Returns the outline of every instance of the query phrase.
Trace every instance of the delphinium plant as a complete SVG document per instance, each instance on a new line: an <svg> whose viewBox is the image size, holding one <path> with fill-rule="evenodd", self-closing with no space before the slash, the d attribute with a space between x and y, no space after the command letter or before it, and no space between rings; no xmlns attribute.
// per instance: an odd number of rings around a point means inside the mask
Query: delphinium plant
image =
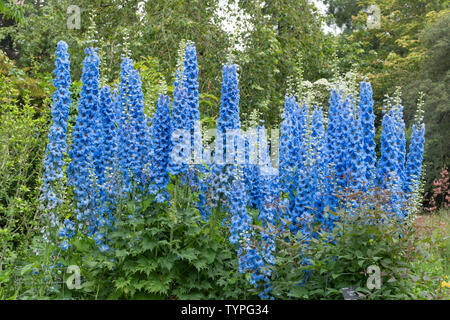
<svg viewBox="0 0 450 320"><path fill-rule="evenodd" d="M94 48L89 48L85 50L86 55L84 63L82 79L83 85L78 107L78 114L75 126L72 135L72 144L69 151L70 162L67 169L68 181L69 185L73 187L74 199L74 213L77 223L77 228L87 232L89 234L93 234L97 229L96 209L98 202L95 178L95 170L94 155L99 138L98 125L99 127L99 73L98 69L99 63L99 58Z"/></svg>
<svg viewBox="0 0 450 320"><path fill-rule="evenodd" d="M57 211L57 206L61 205L64 200L65 178L65 168L64 155L67 151L67 131L70 102L70 87L71 83L70 72L70 66L68 50L68 46L64 41L60 41L57 45L55 67L55 78L53 83L57 90L53 94L53 104L51 109L53 122L48 135L48 143L43 163L42 192L40 199L42 203L42 210L47 220L43 225L43 233L45 239L49 237L50 226L57 229L60 226L61 220Z"/></svg>
<svg viewBox="0 0 450 320"><path fill-rule="evenodd" d="M120 81L116 88L100 87L99 58L95 48L86 49L82 80L83 84L69 154L67 180L73 192L71 213L60 225L61 246L66 252L67 261L84 262L88 280L83 292L90 296L101 287L106 288L102 297L214 298L222 289L229 297L246 296L241 290L235 296L229 291L231 281L264 299L279 297L306 297L305 289L325 285L324 296L336 296L338 292L326 289L329 281L338 287L351 280L360 281L360 276L345 277L347 282L335 280L348 271L357 272L355 263L365 268L367 259L346 254L347 270L339 270L340 253L336 246L343 244L351 250L361 248L374 260L377 256L367 250L373 241L382 241L387 231L391 231L406 239L408 229L394 229L395 225L406 226L410 212L404 202L416 199L423 155L424 125L418 120L413 126L411 141L407 152L401 101L388 102L382 123L381 158L376 160L372 90L369 83L361 82L358 105L353 95L355 90L331 89L328 118L320 107L299 102L291 95L287 95L280 136L278 168L274 168L269 155L276 146L269 144L265 127L261 125L243 132L240 119L238 77L237 66L229 61L223 68L222 96L212 159L203 144L200 127L197 53L193 43L186 42L176 73L172 100L164 91L160 94L152 116L145 113L141 79L130 58L124 55L121 66ZM68 106L70 101L67 46L60 44L58 48L56 92L52 113L54 121L49 137L43 188L47 217L54 221L51 209L59 204L63 197L51 190L55 181L64 180L64 160ZM391 257L387 252L395 244L394 239L383 247L383 259L386 264ZM327 266L337 269L334 279L322 278ZM298 268L295 278L286 271L291 268ZM352 237L369 243L352 244ZM248 283L240 281L248 276Z"/></svg>

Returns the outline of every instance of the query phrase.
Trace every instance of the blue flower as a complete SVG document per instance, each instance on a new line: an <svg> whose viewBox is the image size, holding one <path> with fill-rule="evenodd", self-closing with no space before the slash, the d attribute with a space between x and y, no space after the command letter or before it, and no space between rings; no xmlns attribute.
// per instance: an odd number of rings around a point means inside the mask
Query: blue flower
<svg viewBox="0 0 450 320"><path fill-rule="evenodd" d="M151 167L151 176L153 187L150 188L158 190L166 189L169 179L168 170L167 172L172 145L171 137L172 135L172 126L170 114L170 100L168 96L160 95L156 107L155 115L153 119L151 152L153 157Z"/></svg>
<svg viewBox="0 0 450 320"><path fill-rule="evenodd" d="M108 245L104 244L101 244L99 248L100 252L107 252L111 249L110 248Z"/></svg>
<svg viewBox="0 0 450 320"><path fill-rule="evenodd" d="M217 126L215 142L215 148L213 156L213 162L210 172L209 179L211 198L211 205L217 205L220 199L226 198L231 186L233 168L238 159L238 148L239 144L244 142L243 138L240 132L239 103L239 95L237 71L236 65L232 64L226 64L223 68L223 75L221 103L219 117L217 121ZM243 159L244 154L240 154Z"/></svg>
<svg viewBox="0 0 450 320"><path fill-rule="evenodd" d="M230 239L231 243L237 243L244 233L250 229L251 222L251 218L248 214L246 207L247 202L245 188L243 182L236 178L230 191L228 198L229 202L229 211L232 218L232 223L230 227L230 231L231 235Z"/></svg>
<svg viewBox="0 0 450 320"><path fill-rule="evenodd" d="M369 183L373 183L375 179L376 175L375 168L377 157L376 159L375 144L375 123L375 116L373 111L373 107L374 103L372 96L372 89L370 83L366 82L360 82L360 87L359 117L360 117L362 125L362 130L364 154L363 161L364 161L366 178Z"/></svg>
<svg viewBox="0 0 450 320"><path fill-rule="evenodd" d="M179 82L178 76L176 76L177 79L174 85L174 98L172 104L172 120L173 132L171 136L172 150L170 155L169 172L174 175L181 173L186 173L188 167L187 165L190 159L191 153L191 143L190 136L191 138L190 117L190 107L188 103L188 90L177 82Z"/></svg>
<svg viewBox="0 0 450 320"><path fill-rule="evenodd" d="M70 246L70 245L67 240L65 240L61 242L60 245L61 249L66 250L68 250Z"/></svg>
<svg viewBox="0 0 450 320"><path fill-rule="evenodd" d="M186 129L191 133L191 149L194 145L194 125L200 120L199 107L199 94L198 71L198 65L197 60L196 49L193 43L188 42L185 49L185 54L183 74L182 81L182 87L186 89L187 114L188 118L188 124Z"/></svg>
<svg viewBox="0 0 450 320"><path fill-rule="evenodd" d="M402 188L404 181L405 143L404 132L404 123L401 117L402 107L398 105L390 107L392 108L384 114L382 123L381 148L381 157L377 163L377 179L379 184L382 189L389 191L390 197L390 201L386 210L399 215L405 214L402 211L403 201Z"/></svg>
<svg viewBox="0 0 450 320"><path fill-rule="evenodd" d="M109 86L107 85L100 90L100 102L101 124L100 128L102 135L100 149L101 155L99 159L99 166L98 176L99 182L102 186L106 181L105 173L112 170L112 168L117 164L114 162L117 152L117 143L116 138L117 132L115 123L115 119L113 103Z"/></svg>
<svg viewBox="0 0 450 320"><path fill-rule="evenodd" d="M305 150L305 142L304 138L308 122L308 110L306 105L301 106L300 108L293 96L285 96L285 108L283 116L283 121L281 125L280 132L279 161L279 170L281 191L289 196L290 200L293 201L296 180L295 176L296 172L303 166Z"/></svg>
<svg viewBox="0 0 450 320"><path fill-rule="evenodd" d="M71 84L69 55L67 51L69 46L63 41L59 41L57 45L55 67L55 78L53 81L56 90L53 94L53 104L51 110L53 123L48 134L48 142L43 163L43 184L41 188L42 194L40 199L43 203L45 208L47 209L45 213L50 224L55 228L59 223L58 219L53 209L63 201L62 196L62 182L64 175L64 155L67 151L67 129L70 104L70 91L69 89Z"/></svg>
<svg viewBox="0 0 450 320"><path fill-rule="evenodd" d="M99 58L94 48L87 48L85 51L86 55L83 68L82 79L83 84L78 105L78 113L75 126L72 135L72 144L69 153L70 161L67 171L69 184L73 186L76 206L76 215L78 220L88 226L88 233L93 234L97 227L97 217L95 217L95 210L97 203L95 189L96 182L95 174L96 170L95 165L95 154L98 150L101 136L98 129L100 124L99 98Z"/></svg>
<svg viewBox="0 0 450 320"><path fill-rule="evenodd" d="M409 151L407 157L406 169L405 176L406 176L403 187L403 191L408 194L414 195L415 197L418 191L422 168L423 155L424 149L424 144L425 124L419 123L415 123L412 127L411 141L409 147Z"/></svg>
<svg viewBox="0 0 450 320"><path fill-rule="evenodd" d="M221 104L219 117L217 121L217 130L225 135L227 131L235 129L240 129L239 108L239 98L240 98L238 86L237 67L233 64L226 64L223 68L223 78L222 87Z"/></svg>

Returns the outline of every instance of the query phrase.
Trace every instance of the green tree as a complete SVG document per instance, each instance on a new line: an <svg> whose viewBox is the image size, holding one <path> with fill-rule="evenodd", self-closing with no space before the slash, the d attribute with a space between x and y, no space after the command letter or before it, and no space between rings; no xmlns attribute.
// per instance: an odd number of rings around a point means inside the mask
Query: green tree
<svg viewBox="0 0 450 320"><path fill-rule="evenodd" d="M336 25L345 30L353 30L352 17L356 16L361 9L359 5L358 5L360 1L356 0L324 0L323 3L327 5L327 12L333 16L334 20L333 22L337 24Z"/></svg>
<svg viewBox="0 0 450 320"><path fill-rule="evenodd" d="M80 29L68 29L67 22L72 13L66 11L73 1L68 0L51 0L39 1L33 0L25 5L25 19L18 24L0 29L0 39L9 36L13 39L15 49L19 52L18 61L19 66L31 68L36 73L52 72L54 60L53 53L59 40L65 40L70 47L72 78L80 79L85 47L93 44L90 40L98 40L94 44L100 49L102 74L107 82L116 78L120 67L121 56L126 50L136 62L143 57L151 57L158 58L162 72L168 81L172 79L177 61L177 51L182 40L191 40L196 43L200 68L200 90L220 92L219 86L221 65L225 60L225 54L228 44L227 38L216 21L215 10L218 0L198 1L177 0L157 1L148 1L141 8L138 0L79 0L76 4L80 9L81 19Z"/></svg>
<svg viewBox="0 0 450 320"><path fill-rule="evenodd" d="M412 74L416 72L425 52L424 48L420 44L419 35L421 31L432 19L433 12L437 12L445 7L443 1L433 0L378 0L374 1L361 1L361 5L367 6L371 4L377 5L381 11L381 27L371 29L366 27L367 19L367 14L361 11L353 20L354 25L358 27L349 35L342 35L346 40L352 43L359 43L363 49L360 54L359 72L368 77L374 89L374 99L380 103L386 94L392 95L397 85L402 85L409 82Z"/></svg>
<svg viewBox="0 0 450 320"><path fill-rule="evenodd" d="M16 4L11 0L0 0L0 13L2 16L1 18L3 23L3 20L12 19L16 21L23 19L23 12L22 7L20 4Z"/></svg>
<svg viewBox="0 0 450 320"><path fill-rule="evenodd" d="M424 107L424 119L426 126L426 140L424 162L426 166L425 188L428 192L432 187L432 182L438 175L444 165L450 166L450 141L449 137L450 127L450 63L448 56L450 53L450 43L447 36L450 32L450 11L448 10L437 14L437 20L425 28L421 34L421 42L426 52L419 69L417 78L405 86L404 91L404 98L405 104L409 107L406 113L412 121L413 110L410 106L416 101L420 92L425 92Z"/></svg>
<svg viewBox="0 0 450 320"><path fill-rule="evenodd" d="M288 78L297 78L301 75L306 79L313 81L332 74L332 68L333 36L325 34L322 28L323 17L319 14L315 6L306 0L297 1L291 0L276 1L240 0L240 7L249 15L252 28L246 35L246 50L242 53L237 55L237 60L241 68L240 76L241 100L241 113L248 116L254 108L269 127L279 123L280 109L284 104L284 96L288 87Z"/></svg>

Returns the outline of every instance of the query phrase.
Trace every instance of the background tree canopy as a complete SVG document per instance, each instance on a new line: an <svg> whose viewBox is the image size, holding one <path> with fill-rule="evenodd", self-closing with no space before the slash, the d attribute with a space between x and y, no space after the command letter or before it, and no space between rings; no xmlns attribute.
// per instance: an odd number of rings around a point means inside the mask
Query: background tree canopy
<svg viewBox="0 0 450 320"><path fill-rule="evenodd" d="M128 51L140 70L146 102L150 109L160 90L170 90L179 57L178 51L183 40L192 40L196 45L198 55L202 121L205 126L214 126L218 111L222 66L230 58L239 65L241 117L244 125L256 117L263 120L268 128L279 126L286 90L299 90L302 81L314 82L352 71L358 81L367 76L373 87L377 119L381 119L381 111L386 95L393 95L397 86L401 87L406 122L409 127L416 111L419 92L425 92L424 103L427 142L425 154L427 190L443 165L449 165L449 58L449 1L429 0L324 0L329 16L322 16L312 1L304 0L239 0L233 1L211 0L156 0L148 1L126 0L80 0L75 3L81 10L81 23L79 29L68 30L67 21L71 14L67 9L74 2L67 0L30 0L21 5L2 0L0 4L0 48L4 53L0 54L0 72L18 88L19 98L30 95L38 110L50 111L44 100L49 97L56 44L60 39L66 41L70 49L74 105L80 88L80 78L84 49L94 38L101 53L102 82L110 84L117 80L122 52ZM221 15L218 11L234 4L240 11L235 16L240 25L243 19L247 27L237 28L232 33L224 31L223 26L233 24L227 15ZM376 4L381 10L381 28L368 29L366 8ZM339 34L326 33L323 27L325 23L336 25L343 30Z"/></svg>

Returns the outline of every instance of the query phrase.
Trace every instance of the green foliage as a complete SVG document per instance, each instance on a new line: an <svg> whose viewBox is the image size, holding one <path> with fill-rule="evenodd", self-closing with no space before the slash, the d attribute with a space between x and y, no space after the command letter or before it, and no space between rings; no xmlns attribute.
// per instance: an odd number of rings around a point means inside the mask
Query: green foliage
<svg viewBox="0 0 450 320"><path fill-rule="evenodd" d="M352 30L353 27L352 22L352 17L357 15L361 8L357 5L362 1L354 0L325 0L322 2L328 6L327 11L329 12L327 13L332 15L334 19L334 23L345 30Z"/></svg>
<svg viewBox="0 0 450 320"><path fill-rule="evenodd" d="M376 112L380 113L384 96L392 93L396 85L403 85L406 121L410 124L415 113L419 91L426 93L424 104L427 141L425 154L426 190L444 164L449 165L448 113L449 99L448 45L449 22L448 1L402 0L349 1L345 0L326 0L337 24L348 27L341 36L326 35L321 28L323 20L309 1L273 1L241 0L239 6L248 16L253 28L239 31L246 44L243 53L232 46L233 40L220 27L221 18L216 14L218 0L197 1L171 0L146 2L143 19L137 14L138 0L78 1L81 12L81 29L69 31L67 24L69 0L30 0L22 8L12 6L11 1L0 1L0 13L15 20L0 24L1 46L15 62L0 51L0 256L0 299L98 299L102 298L153 299L231 299L256 298L255 289L250 286L244 275L239 275L236 248L229 245L228 230L223 223L226 214L218 211L208 223L202 220L195 207L196 198L174 178L170 187L172 201L170 206L156 204L151 196L134 195L138 200L124 202L112 212L117 218L117 228L109 234L111 251L102 254L92 239L76 235L68 251L61 252L57 245L41 242L39 231L39 191L42 157L44 153L52 88L50 72L54 69L54 49L58 40L65 40L70 46L72 79L79 79L87 40L94 37L101 52L102 83L112 83L117 77L122 52L129 51L142 78L146 113L151 116L158 93L166 88L170 93L178 57L176 53L181 41L192 40L196 44L200 69L200 110L203 128L215 127L220 97L221 66L230 55L240 66L241 109L244 126L251 120L251 113L270 127L277 127L285 92L290 86L288 79L298 80L298 93L309 103L327 105L329 86L349 70L368 75L374 89ZM342 287L356 286L365 298L448 299L448 290L439 285L449 273L448 212L430 218L430 226L395 221L376 206L352 213L342 210L337 213L339 221L333 230L322 230L320 225L311 226L316 235L309 241L305 234L292 235L280 226L276 229L277 249L272 284L276 298L342 299ZM80 265L82 275L82 290L69 290L63 282L67 277L63 270L70 264ZM378 265L383 273L381 290L367 290L365 270L369 265ZM381 8L382 24L380 29L366 29L367 15L360 9L376 3ZM68 134L75 119L81 81L73 80ZM71 216L68 200L60 210L60 216ZM325 83L322 78L334 78Z"/></svg>
<svg viewBox="0 0 450 320"><path fill-rule="evenodd" d="M374 95L376 119L381 119L381 111L386 94L392 96L398 86L402 86L405 119L407 126L413 122L420 93L425 92L424 103L426 131L426 141L424 159L426 170L424 189L430 191L432 182L444 165L449 165L448 140L444 135L448 131L446 118L448 111L448 59L444 58L448 55L448 46L447 35L449 31L448 16L449 2L436 0L374 0L366 1L328 0L330 13L335 13L336 22L352 27L337 37L336 42L338 65L341 73L354 68L359 74L367 76L372 85ZM367 28L367 13L362 10L370 5L377 5L381 12L381 28ZM376 127L381 126L377 120Z"/></svg>
<svg viewBox="0 0 450 320"><path fill-rule="evenodd" d="M26 17L17 24L0 28L0 39L10 39L20 67L29 69L31 76L50 73L53 69L54 51L57 41L64 40L70 47L72 79L80 78L82 61L84 57L83 51L91 37L96 38L102 59L100 69L104 82L111 82L118 76L121 54L127 51L136 62L143 57L152 57L153 61L144 58L143 62L150 70L158 60L157 70L166 83L172 83L178 57L177 52L181 41L190 40L196 44L199 66L199 93L205 95L204 104L200 106L203 116L212 117L218 113L218 103L209 97L219 97L221 88L221 68L230 52L234 53L242 71L240 78L242 116L245 122L252 110L257 109L268 125L277 124L280 114L278 107L282 105L286 87L285 80L287 76L295 76L301 68L306 78L313 81L331 74L332 36L324 34L321 28L322 18L308 1L266 1L263 8L260 1L239 1L240 8L250 15L249 21L253 26L251 31L242 30L246 49L243 53L233 49L231 36L221 29L225 18L217 14L219 0L197 1L184 1L175 0L146 2L142 9L142 16L138 14L138 0L124 2L116 0L101 1L83 0L76 3L81 10L80 29L68 29L67 24L70 15L67 11L68 6L74 4L69 0L48 0L43 3L34 0L25 4Z"/></svg>
<svg viewBox="0 0 450 320"><path fill-rule="evenodd" d="M424 119L426 126L426 140L424 158L424 163L427 173L424 187L427 192L431 192L433 180L437 178L442 167L450 165L450 142L448 138L448 133L450 129L449 113L450 105L448 102L450 98L450 67L447 57L450 47L447 36L450 31L450 11L447 10L440 13L435 22L430 24L421 34L422 41L426 50L424 58L420 66L417 78L406 85L404 91L404 99L406 104L410 105L419 98L420 91L425 94L424 103ZM415 110L408 109L409 118L412 119Z"/></svg>
<svg viewBox="0 0 450 320"><path fill-rule="evenodd" d="M249 22L253 25L252 30L244 33L246 44L245 52L236 52L237 62L241 66L240 79L240 108L243 121L248 121L251 111L256 109L262 120L270 127L278 124L281 116L280 109L284 102L284 98L287 88L286 80L290 77L298 77L300 73L306 79L313 81L323 77L329 77L332 73L333 56L332 35L325 35L321 27L323 19L318 13L314 5L307 1L263 1L241 0L240 5L250 17Z"/></svg>
<svg viewBox="0 0 450 320"><path fill-rule="evenodd" d="M283 299L343 299L342 288L355 287L363 299L442 299L449 295L438 288L444 274L442 266L446 255L430 252L431 245L440 243L441 247L448 249L448 240L435 232L431 236L425 237L419 235L411 217L402 221L380 209L379 203L372 202L374 206L351 210L340 210L334 214L338 221L332 230L324 230L320 224L309 226L316 236L310 238L302 234L292 235L287 231L279 232L277 239L277 261L272 270L278 275L271 281L275 297ZM367 270L369 266L379 266L381 273L381 287L372 289L367 288L368 278Z"/></svg>
<svg viewBox="0 0 450 320"><path fill-rule="evenodd" d="M143 57L139 62L135 63L135 67L139 72L141 78L142 84L142 88L144 96L144 113L150 116L153 116L154 110L159 94L162 93L164 87L166 86L164 77L162 73L160 72L160 68L158 59L150 57Z"/></svg>
<svg viewBox="0 0 450 320"><path fill-rule="evenodd" d="M386 94L393 95L396 86L405 84L411 79L411 75L416 73L420 62L423 58L424 52L418 40L419 33L432 18L432 13L444 9L443 1L434 1L416 0L412 1L400 0L378 0L374 1L361 1L361 5L376 4L381 10L381 27L370 29L366 27L367 19L367 14L361 10L352 22L358 27L351 34L342 35L351 43L361 43L363 50L359 56L360 70L362 74L367 75L372 84L375 99L379 104Z"/></svg>
<svg viewBox="0 0 450 320"><path fill-rule="evenodd" d="M449 282L450 266L450 214L449 210L442 210L436 214L428 215L418 216L415 223L418 246L416 248L420 255L421 259L417 259L412 262L412 268L415 272L414 284L411 290L414 297L430 299L449 299L450 295L450 289L442 286L442 281Z"/></svg>
<svg viewBox="0 0 450 320"><path fill-rule="evenodd" d="M41 237L35 236L30 242L28 247L21 249L22 256L16 258L11 263L10 268L0 273L0 299L13 299L28 300L39 299L41 300L54 299L62 296L63 289L64 269L62 265L55 263L60 249L49 243L42 241Z"/></svg>
<svg viewBox="0 0 450 320"><path fill-rule="evenodd" d="M14 47L19 53L18 61L20 67L33 67L32 73L44 73L53 71L54 51L57 41L63 40L69 45L73 79L80 79L82 62L84 55L83 50L88 45L87 40L93 38L97 40L95 46L99 47L102 59L100 69L103 76L108 83L115 78L119 71L121 56L126 50L134 60L149 56L157 58L160 62L160 68L167 82L173 77L177 60L176 52L182 39L195 41L197 49L199 62L201 68L200 91L218 95L220 91L220 78L221 66L224 62L229 42L217 23L218 18L215 13L218 0L198 1L182 1L176 0L143 2L142 16L138 15L139 0L124 1L118 0L84 0L75 2L68 0L48 0L44 2L32 0L25 4L26 17L18 24L0 29L0 39L11 37ZM68 29L67 22L71 14L67 13L68 6L75 4L81 9L80 29Z"/></svg>
<svg viewBox="0 0 450 320"><path fill-rule="evenodd" d="M19 102L23 102L24 95L32 102L39 105L35 107L42 107L43 102L49 95L53 89L51 85L51 76L48 74L41 74L35 78L30 77L25 70L17 67L15 61L11 60L0 50L0 74L5 76L4 81L8 82L8 85L16 91L16 97Z"/></svg>
<svg viewBox="0 0 450 320"><path fill-rule="evenodd" d="M4 18L16 20L16 22L22 20L24 16L23 15L23 10L22 6L14 4L13 0L1 0L0 3L0 14L2 14Z"/></svg>
<svg viewBox="0 0 450 320"><path fill-rule="evenodd" d="M9 78L0 74L0 177L1 181L0 188L0 272L10 267L9 261L14 259L27 243L33 233L33 229L37 224L37 214L39 203L38 197L39 192L42 157L46 144L45 138L47 118L41 117L39 113L31 103L27 96L24 97L24 103L20 104L18 100L19 92Z"/></svg>
<svg viewBox="0 0 450 320"><path fill-rule="evenodd" d="M192 202L195 198L189 194L189 188L177 186L175 190L175 198L170 206L156 203L153 196L145 196L141 201L129 200L116 210L116 229L108 234L110 250L108 253L101 253L91 239L79 238L73 241L74 249L67 256L66 263L81 265L83 278L82 290L71 294L92 299L112 299L116 298L129 299L237 299L249 297L248 293L249 283L244 277L237 274L238 264L235 249L224 240L222 235L211 231L202 219Z"/></svg>

